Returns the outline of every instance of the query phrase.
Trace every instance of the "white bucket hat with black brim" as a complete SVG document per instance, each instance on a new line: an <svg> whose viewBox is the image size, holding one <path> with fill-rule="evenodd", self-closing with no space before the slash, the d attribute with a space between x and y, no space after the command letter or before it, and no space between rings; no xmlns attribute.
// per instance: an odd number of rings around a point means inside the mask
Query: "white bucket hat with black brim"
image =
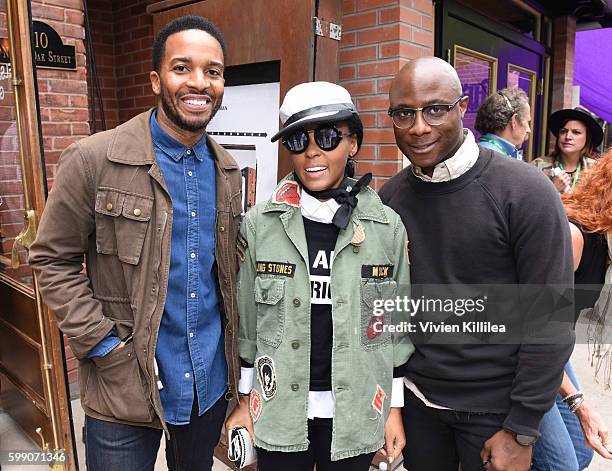
<svg viewBox="0 0 612 471"><path fill-rule="evenodd" d="M273 143L280 138L290 134L295 130L310 124L330 123L347 120L358 113L348 91L341 86L332 83L319 81L299 84L288 91L279 112L283 127L270 139Z"/></svg>

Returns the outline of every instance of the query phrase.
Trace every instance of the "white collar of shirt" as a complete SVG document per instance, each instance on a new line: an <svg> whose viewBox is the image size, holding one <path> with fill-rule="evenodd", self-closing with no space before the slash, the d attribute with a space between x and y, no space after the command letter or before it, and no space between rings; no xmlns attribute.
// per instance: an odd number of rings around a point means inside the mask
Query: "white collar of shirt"
<svg viewBox="0 0 612 471"><path fill-rule="evenodd" d="M435 167L431 177L425 175L420 167L412 165L412 171L414 175L424 181L436 183L449 181L462 175L470 169L474 165L478 158L479 154L479 149L472 132L468 129L464 129L465 140L454 155L442 162L438 163Z"/></svg>
<svg viewBox="0 0 612 471"><path fill-rule="evenodd" d="M329 224L331 224L334 216L337 210L340 206L333 198L326 201L320 201L303 190L301 191L301 205L300 207L302 215L308 219L318 222Z"/></svg>

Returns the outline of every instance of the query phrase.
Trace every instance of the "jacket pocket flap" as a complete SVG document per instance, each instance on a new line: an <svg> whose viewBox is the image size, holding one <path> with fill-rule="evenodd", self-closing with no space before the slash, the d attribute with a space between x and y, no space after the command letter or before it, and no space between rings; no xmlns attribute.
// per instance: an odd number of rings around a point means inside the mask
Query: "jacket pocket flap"
<svg viewBox="0 0 612 471"><path fill-rule="evenodd" d="M266 278L256 277L255 282L255 298L256 302L265 304L274 305L278 303L283 298L284 292L285 279L273 278Z"/></svg>
<svg viewBox="0 0 612 471"><path fill-rule="evenodd" d="M243 211L242 200L242 194L243 193L239 192L232 196L230 203L231 203L232 216L236 217L241 215Z"/></svg>
<svg viewBox="0 0 612 471"><path fill-rule="evenodd" d="M153 204L153 199L148 197L137 195L131 195L129 194L125 196L122 215L126 218L138 221L149 221L151 217L151 213Z"/></svg>
<svg viewBox="0 0 612 471"><path fill-rule="evenodd" d="M120 215L124 204L125 194L119 191L110 189L98 189L96 196L95 211L98 213L114 217L116 217Z"/></svg>

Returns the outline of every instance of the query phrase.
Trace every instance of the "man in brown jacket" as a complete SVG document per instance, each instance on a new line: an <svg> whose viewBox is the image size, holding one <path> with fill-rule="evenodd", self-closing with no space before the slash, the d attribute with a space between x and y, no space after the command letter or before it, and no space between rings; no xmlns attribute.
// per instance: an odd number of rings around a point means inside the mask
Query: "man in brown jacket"
<svg viewBox="0 0 612 471"><path fill-rule="evenodd" d="M218 441L229 398L237 390L238 370L235 337L237 322L235 283L235 245L241 211L241 175L235 161L205 133L206 126L222 104L225 46L221 33L208 20L194 16L176 19L158 33L153 46L152 90L158 98L156 107L109 131L95 134L69 147L61 158L59 170L30 255L46 303L55 311L59 323L79 361L79 386L86 417L87 468L91 470L154 469L162 429L167 432L166 455L169 469L211 470L213 450ZM81 274L84 255L88 274Z"/></svg>

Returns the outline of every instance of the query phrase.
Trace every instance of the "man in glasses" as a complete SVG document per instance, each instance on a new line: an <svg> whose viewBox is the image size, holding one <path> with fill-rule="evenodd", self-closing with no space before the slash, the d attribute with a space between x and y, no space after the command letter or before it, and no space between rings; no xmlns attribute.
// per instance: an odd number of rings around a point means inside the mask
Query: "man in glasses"
<svg viewBox="0 0 612 471"><path fill-rule="evenodd" d="M555 294L555 289L572 285L572 258L569 228L559 198L550 182L522 162L502 157L490 149L479 149L471 132L463 127L462 119L468 104L456 71L440 58L425 57L411 61L398 74L391 85L389 114L392 118L397 145L412 164L387 182L380 192L381 199L400 214L410 238L411 277L414 295L436 285L438 293L474 291L481 285L503 285L512 294L513 287L524 286L525 298L500 297L493 287L487 288L499 303L486 304L480 319L493 320L499 326L505 320L535 320L550 315L554 308L537 293ZM416 350L406 366L404 421L407 443L404 451L406 467L412 471L457 471L459 462L464 470L502 470L525 471L530 468L532 445L537 438L540 418L552 405L562 378L563 366L571 353L574 338L570 321L558 330L527 331L530 336L506 337L502 334L488 336L471 334L465 330L438 339L435 344L423 334L415 342ZM452 322L463 313L455 309L445 320ZM432 320L425 311L417 319ZM465 314L461 319L472 321L475 315Z"/></svg>

